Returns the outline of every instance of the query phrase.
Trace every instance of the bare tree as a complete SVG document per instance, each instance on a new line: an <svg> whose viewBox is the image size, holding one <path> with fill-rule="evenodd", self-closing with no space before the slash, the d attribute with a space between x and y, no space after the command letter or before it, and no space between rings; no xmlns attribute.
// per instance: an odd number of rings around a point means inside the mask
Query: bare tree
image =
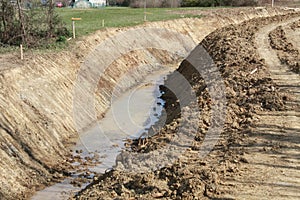
<svg viewBox="0 0 300 200"><path fill-rule="evenodd" d="M55 7L54 4L54 0L48 0L47 8L37 8L27 7L31 9L24 9L24 0L16 0L16 3L12 3L11 1L7 0L0 0L0 44L9 45L17 45L22 44L28 47L35 47L43 45L48 46L48 44L58 41L65 41L61 38L70 37L70 32L62 21L54 11Z"/></svg>
<svg viewBox="0 0 300 200"><path fill-rule="evenodd" d="M48 37L52 37L54 33L54 21L53 23L54 17L54 4L53 0L48 0L49 5L48 6L48 24L49 28Z"/></svg>
<svg viewBox="0 0 300 200"><path fill-rule="evenodd" d="M25 23L23 11L21 7L21 2L22 4L21 0L17 0L18 13L20 25L21 31L20 29L21 33L22 41L23 44L27 44L27 37L25 27Z"/></svg>

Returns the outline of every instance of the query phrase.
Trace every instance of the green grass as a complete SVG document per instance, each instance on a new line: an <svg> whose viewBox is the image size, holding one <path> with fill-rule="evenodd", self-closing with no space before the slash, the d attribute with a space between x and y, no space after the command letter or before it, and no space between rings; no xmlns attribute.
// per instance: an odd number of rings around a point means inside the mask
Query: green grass
<svg viewBox="0 0 300 200"><path fill-rule="evenodd" d="M82 9L60 8L56 8L56 12L62 19L66 24L68 29L72 32L71 19L72 17L77 18L81 18L81 21L76 21L76 36L80 37L91 34L98 30L103 29L102 24L102 20L106 21L105 22L105 27L122 27L133 26L144 23L144 8L110 7L95 9ZM202 16L196 14L181 14L175 11L197 10L214 9L216 8L200 8L194 7L192 8L146 8L147 16L147 21L158 21L169 20L186 17L191 17L198 18ZM42 46L37 48L29 49L32 51L59 51L69 46L70 42L62 43L53 42L46 46ZM0 46L0 54L12 52L16 51L20 47L8 46Z"/></svg>
<svg viewBox="0 0 300 200"><path fill-rule="evenodd" d="M106 21L105 22L105 27L121 27L132 26L144 23L144 8L129 8L109 7L106 8L96 9L76 9L66 8L56 9L57 13L62 17L63 21L67 24L69 29L71 30L71 18L73 17L83 19L80 21L76 21L76 36L83 36L94 32L102 28L102 20ZM190 9L204 9L202 8L146 8L147 16L147 21L159 21L168 20L185 17L201 17L198 15L193 15L189 14L184 16L178 13L172 12L173 11L185 10Z"/></svg>

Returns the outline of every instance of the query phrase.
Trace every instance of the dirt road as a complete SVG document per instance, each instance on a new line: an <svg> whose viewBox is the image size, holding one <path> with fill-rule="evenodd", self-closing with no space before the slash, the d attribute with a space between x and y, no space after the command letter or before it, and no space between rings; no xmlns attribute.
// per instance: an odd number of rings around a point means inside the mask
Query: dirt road
<svg viewBox="0 0 300 200"><path fill-rule="evenodd" d="M300 154L299 156L300 145L300 76L292 72L286 65L282 64L277 55L276 50L272 49L270 45L269 34L279 26L286 28L292 23L300 19L300 17L278 23L273 23L262 28L255 34L255 40L259 56L264 59L269 69L271 77L275 82L280 92L287 94L288 101L286 103L287 107L287 111L282 111L262 112L258 113L259 119L253 125L253 131L249 139L253 141L253 144L246 147L247 153L245 157L249 163L240 166L241 173L237 174L232 178L226 180L227 188L228 193L232 193L227 197L233 197L237 199L300 199ZM294 37L299 31L299 28L292 33ZM298 43L292 42L293 46Z"/></svg>
<svg viewBox="0 0 300 200"><path fill-rule="evenodd" d="M242 166L247 171L247 152L242 148L252 142L250 138L256 138L248 129L255 121L257 111L263 111L270 115L275 115L272 110L284 110L284 103L291 100L290 95L283 96L269 76L269 71L265 64L256 53L253 37L259 27L277 21L291 19L297 10L288 8L248 8L222 8L202 13L205 17L197 19L187 18L170 21L147 23L136 27L104 29L78 42L73 47L61 52L37 53L25 51L25 60L18 62L18 55L0 55L0 182L0 199L28 199L36 191L62 180L74 171L73 164L79 161L85 168L88 163L71 156L69 149L79 137L74 124L73 101L73 89L79 70L86 61L94 63L90 66L100 66L94 59L99 59L97 48L107 39L137 29L162 28L185 35L197 43L210 34L201 44L209 51L225 80L227 97L229 102L227 122L218 144L208 157L199 160L197 150L209 126L210 107L211 101L207 92L202 91L205 86L202 79L185 69L187 63L183 63L178 71L186 76L191 82L197 94L202 112L200 124L193 123L194 117L190 119L191 127L201 127L195 138L195 146L189 148L188 155L172 165L150 173L127 173L115 170L95 178L95 182L79 195L78 199L119 198L127 199L132 198L200 199L216 197L221 198L235 190L233 185L229 187L229 192L223 191L221 186L227 183L222 179L242 174ZM136 81L142 79L148 70L134 70L137 66L152 63L154 59L164 64L177 63L177 56L160 49L146 49L146 51L132 51L118 58L111 66L104 79L99 81L99 88L95 94L97 116L100 120L109 106L112 89L122 76L132 70L138 72L132 74ZM154 138L149 138L147 144L137 149L144 150L148 147L159 147L161 142L168 140L177 129L179 120L175 118ZM109 49L118 49L122 46L126 47L129 40L125 39ZM148 38L142 33L138 37L128 34L129 39ZM177 44L184 47L186 43L182 42ZM160 36L151 34L155 38ZM173 38L166 34L166 38ZM257 68L256 72L249 74ZM115 54L114 50L109 52ZM83 176L88 176L83 172Z"/></svg>
<svg viewBox="0 0 300 200"><path fill-rule="evenodd" d="M271 48L269 40L269 33L280 25L287 26L300 18L299 14L285 16L250 20L239 25L233 25L217 30L205 38L201 43L213 59L221 73L226 85L226 94L228 102L226 125L217 145L204 159L200 159L195 152L199 147L209 125L207 118L209 114L209 98L204 88L205 84L200 77L193 77L190 84L197 90L198 102L202 108L202 118L197 126L201 127L195 137L196 142L188 153L171 166L147 173L127 173L122 171L114 170L102 176L78 195L75 199L96 199L100 196L104 198L115 198L126 199L133 198L147 199L151 198L172 199L299 199L300 181L299 171L300 167L299 151L300 147L299 135L300 135L299 75L294 73L277 58L277 52ZM147 145L140 146L135 143L140 151L160 148L159 141L172 136L179 125L176 115L174 121L167 126L155 137L147 139ZM192 73L192 68L189 63L183 62L177 71L188 77ZM174 110L176 99L166 92L166 99L170 111ZM153 143L157 145L153 149Z"/></svg>

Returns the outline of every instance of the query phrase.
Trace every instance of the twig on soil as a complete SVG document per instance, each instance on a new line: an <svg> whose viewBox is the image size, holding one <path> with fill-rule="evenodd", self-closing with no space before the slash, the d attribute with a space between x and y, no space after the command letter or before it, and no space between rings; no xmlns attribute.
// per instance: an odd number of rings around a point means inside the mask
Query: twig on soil
<svg viewBox="0 0 300 200"><path fill-rule="evenodd" d="M258 69L256 67L254 70L250 72L250 75L254 74Z"/></svg>

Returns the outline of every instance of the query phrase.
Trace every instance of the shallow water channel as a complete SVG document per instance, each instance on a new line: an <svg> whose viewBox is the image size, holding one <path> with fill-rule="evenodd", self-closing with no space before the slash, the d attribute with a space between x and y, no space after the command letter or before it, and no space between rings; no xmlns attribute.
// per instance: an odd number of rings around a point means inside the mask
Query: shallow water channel
<svg viewBox="0 0 300 200"><path fill-rule="evenodd" d="M145 77L141 83L121 95L117 99L112 99L111 106L106 113L104 118L99 121L97 125L91 127L88 131L81 133L77 145L72 148L74 152L79 150L80 154L83 158L92 154L98 154L101 163L89 168L90 171L100 173L104 173L107 169L112 168L115 164L116 157L124 146L124 139L140 137L142 133L157 121L163 109L164 102L159 98L161 94L159 90L159 85L163 84L164 78L175 69L169 67L162 67L162 69L155 71L151 74ZM67 178L63 181L46 188L36 193L31 199L34 200L51 200L56 199L58 200L67 199L86 186L88 184L84 184L80 187L74 187L70 182L78 176L76 173L72 176Z"/></svg>

